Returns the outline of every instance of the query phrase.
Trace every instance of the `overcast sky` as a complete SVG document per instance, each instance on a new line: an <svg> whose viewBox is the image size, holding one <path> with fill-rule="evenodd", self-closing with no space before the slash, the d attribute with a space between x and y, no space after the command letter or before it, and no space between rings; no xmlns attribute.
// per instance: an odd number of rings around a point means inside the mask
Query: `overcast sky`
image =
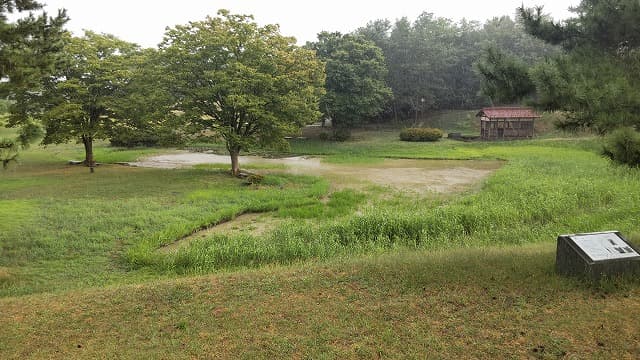
<svg viewBox="0 0 640 360"><path fill-rule="evenodd" d="M257 22L261 24L280 24L282 35L295 36L299 44L314 40L317 33L324 30L331 31L350 32L372 20L384 18L394 20L405 16L412 20L425 11L433 13L437 16L452 19L457 21L463 18L482 21L498 16L507 15L513 16L517 7L524 3L525 6L544 5L545 11L552 15L554 19L563 19L571 15L567 9L578 4L580 0L492 0L488 1L458 0L417 1L403 0L373 1L324 0L318 1L254 0L190 0L168 1L134 0L42 0L50 14L54 14L60 8L66 8L71 19L67 27L77 35L81 34L83 29L113 34L124 40L137 43L146 47L155 47L161 40L166 27L204 19L208 15L215 16L218 9L229 9L233 13L254 15Z"/></svg>

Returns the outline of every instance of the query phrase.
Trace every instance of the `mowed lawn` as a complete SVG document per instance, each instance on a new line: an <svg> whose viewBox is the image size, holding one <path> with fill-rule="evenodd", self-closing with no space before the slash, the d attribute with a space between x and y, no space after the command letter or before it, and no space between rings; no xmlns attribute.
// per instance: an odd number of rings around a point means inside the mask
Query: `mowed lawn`
<svg viewBox="0 0 640 360"><path fill-rule="evenodd" d="M325 155L325 161L343 164L368 162L380 158L503 159L506 164L481 184L452 195L400 193L385 187L332 191L329 182L319 177L278 174L277 168L259 185L248 185L216 167L170 170L134 168L105 164L90 175L86 168L66 165L66 160L81 157L75 146L35 148L21 154L21 164L0 174L0 250L0 358L100 357L127 358L259 357L330 358L415 357L475 358L498 357L564 357L639 358L640 288L635 281L615 279L595 285L554 275L555 236L564 233L619 229L633 241L640 242L640 178L639 171L616 166L599 157L597 139L541 140L501 143L464 143L446 140L433 144L411 144L398 141L392 131L358 133L355 141L339 144L310 140L293 142L291 154ZM158 250L192 233L244 213L268 213L279 220L276 228L264 234L215 234L202 237L173 253ZM97 161L105 162L126 161L165 150L149 149L121 151L100 146Z"/></svg>

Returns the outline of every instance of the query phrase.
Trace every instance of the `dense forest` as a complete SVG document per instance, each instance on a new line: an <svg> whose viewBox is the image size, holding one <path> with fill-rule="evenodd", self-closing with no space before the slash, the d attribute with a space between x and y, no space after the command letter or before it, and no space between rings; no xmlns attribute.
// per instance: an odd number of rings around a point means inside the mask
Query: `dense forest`
<svg viewBox="0 0 640 360"><path fill-rule="evenodd" d="M383 50L389 72L386 80L387 84L393 91L393 100L387 111L392 114L394 119L405 119L415 115L419 111L438 109L469 109L488 104L493 100L482 89L482 76L477 67L484 54L494 48L524 64L530 64L559 53L559 49L527 34L522 26L507 16L492 19L483 24L476 22L463 21L456 23L448 19L436 17L430 13L422 13L412 24L406 17L392 23L387 20L375 20L354 32L373 42Z"/></svg>
<svg viewBox="0 0 640 360"><path fill-rule="evenodd" d="M488 86L481 65L488 62L488 54L497 53L524 67L560 54L560 48L529 35L521 24L506 16L493 18L483 24L473 21L456 22L425 12L412 22L405 17L394 21L384 19L372 21L350 34L320 33L318 42L306 44L317 51L320 58L327 63L326 72L327 78L326 87L331 101L342 96L349 99L356 99L363 104L355 109L364 109L355 120L351 119L354 114L354 107L332 103L334 108L320 107L326 117L334 119L334 125L350 127L359 121L401 121L413 119L430 111L448 109L471 109L503 101L495 95ZM382 56L370 56L366 62L340 56L340 51L329 51L331 37L342 42L359 42L380 50ZM373 98L368 101L362 101L362 85L355 82L349 87L344 79L365 79L379 79L378 84L364 92ZM379 69L371 72L371 62L379 64ZM520 99L509 99L508 103Z"/></svg>

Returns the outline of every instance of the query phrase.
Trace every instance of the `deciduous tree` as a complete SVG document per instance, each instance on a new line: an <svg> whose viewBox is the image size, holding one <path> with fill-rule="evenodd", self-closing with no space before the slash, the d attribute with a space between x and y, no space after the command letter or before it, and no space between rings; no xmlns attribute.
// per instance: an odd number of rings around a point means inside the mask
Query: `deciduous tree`
<svg viewBox="0 0 640 360"><path fill-rule="evenodd" d="M217 17L209 17L205 20L175 27L167 31L160 47L166 62L167 70L172 76L173 90L177 99L174 109L180 113L186 128L193 133L204 131L214 132L223 138L231 158L233 175L239 175L240 170L238 157L241 151L258 146L285 145L284 135L319 118L318 102L323 90L324 76L323 67L312 51L296 46L294 38L282 36L277 25L258 26L251 16L230 14L227 10L220 10Z"/></svg>
<svg viewBox="0 0 640 360"><path fill-rule="evenodd" d="M45 130L43 144L52 144L65 143L75 139L84 145L85 153L84 163L93 171L95 163L93 152L93 144L96 139L107 139L114 123L126 118L127 114L117 113L117 103L125 100L125 88L132 76L133 66L130 60L139 50L138 46L118 39L114 36L98 34L87 31L83 37L69 38L64 48L64 57L53 74L43 79L38 90L26 92L17 98L16 107L17 111L12 115L12 120L16 123L27 121L30 117L41 120Z"/></svg>
<svg viewBox="0 0 640 360"><path fill-rule="evenodd" d="M342 133L348 135L352 128L366 119L378 115L384 108L386 103L391 97L391 89L384 84L387 71L381 49L372 42L356 35L343 35L339 33L322 32L318 36L318 41L307 46L317 51L318 56L326 63L326 95L322 98L320 108L325 116L331 119L335 134Z"/></svg>

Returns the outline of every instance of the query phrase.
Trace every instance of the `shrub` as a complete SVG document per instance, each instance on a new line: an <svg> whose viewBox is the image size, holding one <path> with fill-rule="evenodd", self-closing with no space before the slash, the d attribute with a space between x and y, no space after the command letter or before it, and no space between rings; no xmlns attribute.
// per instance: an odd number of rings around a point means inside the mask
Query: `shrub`
<svg viewBox="0 0 640 360"><path fill-rule="evenodd" d="M343 142L350 139L351 137L351 133L350 129L346 128L338 127L339 128L334 128L333 133L333 140L336 141Z"/></svg>
<svg viewBox="0 0 640 360"><path fill-rule="evenodd" d="M182 145L184 141L180 134L171 129L163 128L138 129L121 127L112 130L109 139L111 145L114 146L125 147L148 146L171 146Z"/></svg>
<svg viewBox="0 0 640 360"><path fill-rule="evenodd" d="M318 136L319 140L324 141L328 141L330 138L330 134L328 132L324 131L322 132L320 132Z"/></svg>
<svg viewBox="0 0 640 360"><path fill-rule="evenodd" d="M248 185L256 185L260 184L264 181L265 177L263 175L251 173L246 177L245 182Z"/></svg>
<svg viewBox="0 0 640 360"><path fill-rule="evenodd" d="M443 137L443 133L442 130L434 128L406 128L401 131L400 136L401 141L420 141L418 142L427 141L436 141Z"/></svg>
<svg viewBox="0 0 640 360"><path fill-rule="evenodd" d="M640 166L640 133L629 127L625 127L616 130L611 133L605 141L604 147L602 153L606 157L616 162L627 165L631 167L636 167Z"/></svg>

